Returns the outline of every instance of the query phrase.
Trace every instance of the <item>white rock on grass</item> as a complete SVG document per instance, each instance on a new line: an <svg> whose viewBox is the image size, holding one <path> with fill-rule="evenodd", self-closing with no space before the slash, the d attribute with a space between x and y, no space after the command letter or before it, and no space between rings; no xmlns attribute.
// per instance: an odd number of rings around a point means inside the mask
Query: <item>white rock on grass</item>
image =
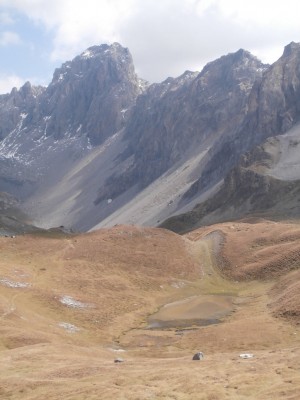
<svg viewBox="0 0 300 400"><path fill-rule="evenodd" d="M242 353L241 355L240 353L240 358L245 359L253 358L255 356L253 354L249 353Z"/></svg>

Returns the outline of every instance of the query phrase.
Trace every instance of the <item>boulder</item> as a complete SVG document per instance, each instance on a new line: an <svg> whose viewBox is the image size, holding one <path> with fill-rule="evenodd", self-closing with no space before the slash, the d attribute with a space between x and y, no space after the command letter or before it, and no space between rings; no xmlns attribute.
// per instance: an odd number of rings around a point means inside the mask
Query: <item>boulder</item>
<svg viewBox="0 0 300 400"><path fill-rule="evenodd" d="M193 359L194 360L203 360L204 358L204 354L202 352L198 352L194 354Z"/></svg>

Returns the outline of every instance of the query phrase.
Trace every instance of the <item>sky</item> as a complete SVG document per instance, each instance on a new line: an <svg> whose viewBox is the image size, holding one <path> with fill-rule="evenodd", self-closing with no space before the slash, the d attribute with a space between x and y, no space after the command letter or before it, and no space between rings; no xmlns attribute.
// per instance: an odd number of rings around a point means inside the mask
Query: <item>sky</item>
<svg viewBox="0 0 300 400"><path fill-rule="evenodd" d="M200 71L206 63L241 48L248 50L264 62L271 63L275 61L281 56L284 46L292 41L300 42L300 25L299 20L300 2L296 0L167 0L0 0L0 93L8 93L14 86L19 87L29 80L33 84L48 85L51 81L54 70L64 62L73 58L89 47L97 44L118 42L129 49L133 57L136 70L139 76L151 82L160 82L170 76L178 76L187 70Z"/></svg>

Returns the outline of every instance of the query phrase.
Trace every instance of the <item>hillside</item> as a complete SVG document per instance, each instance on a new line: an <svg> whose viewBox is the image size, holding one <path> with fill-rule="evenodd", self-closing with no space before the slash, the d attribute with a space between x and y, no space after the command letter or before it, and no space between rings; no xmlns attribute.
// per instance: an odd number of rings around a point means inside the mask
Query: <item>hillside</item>
<svg viewBox="0 0 300 400"><path fill-rule="evenodd" d="M147 399L151 398L182 399L282 399L296 399L300 389L299 370L299 320L298 255L300 248L300 228L297 223L275 222L254 219L202 228L182 237L161 229L120 226L87 234L73 235L49 233L0 238L1 257L0 266L1 352L1 396L6 399L31 400L46 397L50 399ZM205 357L203 361L192 361L192 355L203 350ZM243 360L238 355L249 352L254 354L253 359ZM124 363L114 364L114 358L124 358Z"/></svg>
<svg viewBox="0 0 300 400"><path fill-rule="evenodd" d="M176 232L185 232L205 224L211 224L221 221L231 220L249 216L264 216L277 220L289 218L298 220L299 216L300 192L300 167L299 149L300 137L300 126L297 124L285 134L270 138L266 141L241 157L238 164L228 173L218 191L208 200L198 204L189 212L172 217L160 225Z"/></svg>

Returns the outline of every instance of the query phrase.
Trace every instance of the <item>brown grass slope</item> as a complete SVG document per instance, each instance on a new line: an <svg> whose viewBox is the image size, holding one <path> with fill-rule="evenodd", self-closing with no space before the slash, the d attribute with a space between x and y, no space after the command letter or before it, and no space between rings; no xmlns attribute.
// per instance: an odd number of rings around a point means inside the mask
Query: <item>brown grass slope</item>
<svg viewBox="0 0 300 400"><path fill-rule="evenodd" d="M298 399L300 390L299 272L300 226L292 223L276 223L264 220L219 224L199 229L183 237L161 229L156 229L119 226L82 235L45 234L19 236L15 238L0 238L0 398L13 400L62 399L75 400L92 399L201 399L205 400L242 399ZM169 303L181 306L191 303L193 315L215 297L220 304L224 296L232 301L232 311L219 324L207 325L176 326L168 329L147 329L148 318L160 310L166 311ZM202 362L191 361L193 354L200 349L206 356ZM240 360L239 353L252 352L255 358L248 360ZM117 356L126 360L118 365L113 362ZM176 306L171 310L176 320Z"/></svg>
<svg viewBox="0 0 300 400"><path fill-rule="evenodd" d="M137 323L143 314L147 314L157 307L156 302L165 295L160 285L169 286L178 280L194 280L199 274L199 268L188 253L184 242L176 235L166 231L151 229L147 230L121 226L110 230L102 230L94 233L77 236L54 237L50 238L39 236L19 236L14 239L4 237L0 242L0 250L2 255L0 280L7 279L13 283L17 282L29 284L25 289L11 288L0 284L0 293L11 306L11 311L5 316L13 318L16 308L22 312L27 313L29 309L34 315L28 315L28 321L35 320L35 328L46 329L53 333L60 322L71 323L82 330L81 336L89 335L92 341L111 341L113 336ZM61 302L64 297L70 297L87 307L66 306ZM117 320L122 316L122 325L118 328ZM3 308L10 308L8 304L3 304ZM51 320L51 329L47 328Z"/></svg>

